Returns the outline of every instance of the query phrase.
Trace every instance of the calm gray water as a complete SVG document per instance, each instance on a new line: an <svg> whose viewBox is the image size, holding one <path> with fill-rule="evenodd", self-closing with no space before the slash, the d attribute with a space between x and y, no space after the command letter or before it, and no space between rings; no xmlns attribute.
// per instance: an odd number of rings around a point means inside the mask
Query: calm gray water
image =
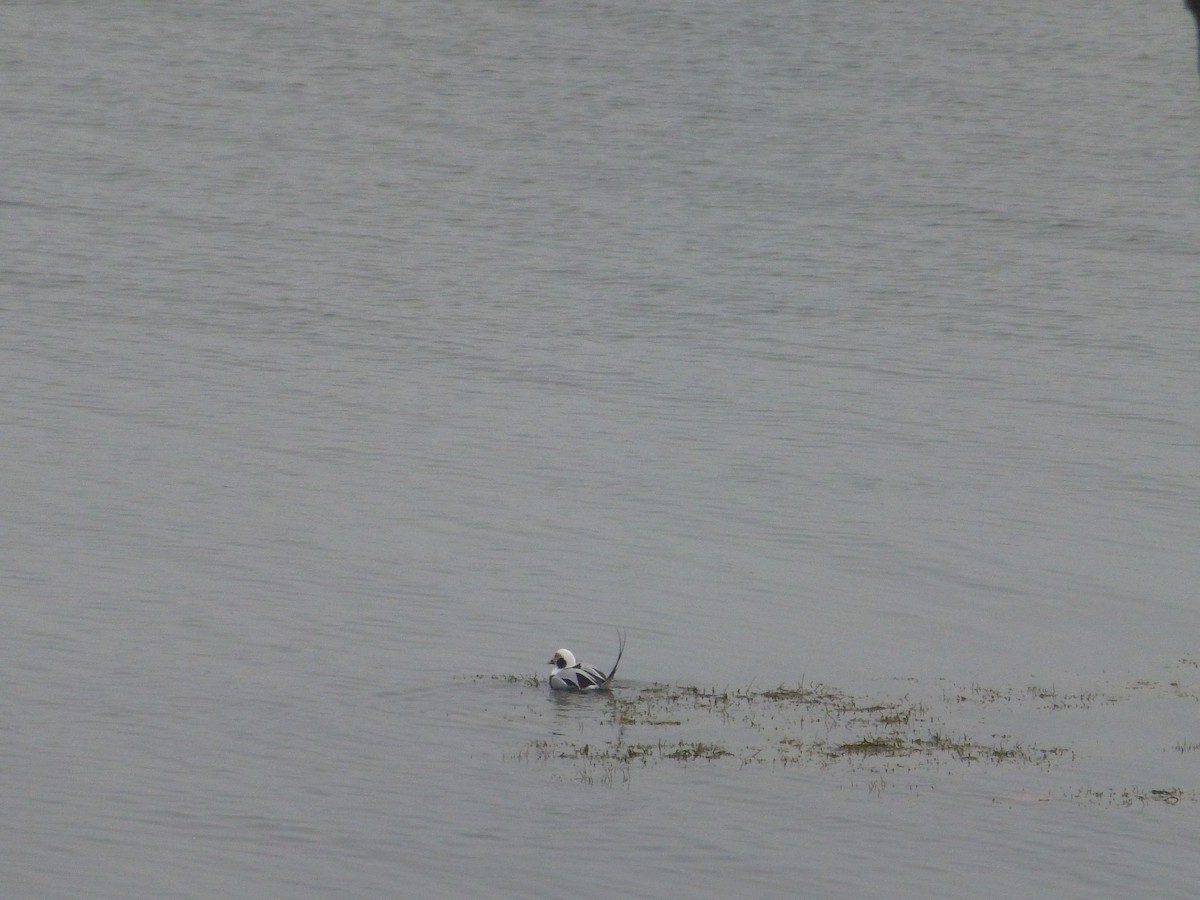
<svg viewBox="0 0 1200 900"><path fill-rule="evenodd" d="M1195 896L1197 803L1079 803L1079 790L1200 789L1200 609L1199 104L1194 23L1180 4L1017 0L1000 10L962 2L686 2L58 2L7 3L0 12L0 522L0 890L6 897ZM922 773L925 789L872 790L840 770L660 764L619 785L587 784L557 765L514 760L531 740L590 728L603 705L564 704L539 687L489 677L534 674L561 644L604 667L615 651L614 625L628 629L623 682L767 687L808 678L855 690L938 694L946 683L1128 692L1128 685L1177 683L1180 698L1068 711L1047 725L1017 712L995 726L1017 737L1048 727L1076 754L1061 767Z"/></svg>

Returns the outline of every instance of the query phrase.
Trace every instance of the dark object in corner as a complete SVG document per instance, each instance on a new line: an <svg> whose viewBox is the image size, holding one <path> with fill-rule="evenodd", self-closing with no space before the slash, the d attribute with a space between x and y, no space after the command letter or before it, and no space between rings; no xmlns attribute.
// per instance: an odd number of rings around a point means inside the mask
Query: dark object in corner
<svg viewBox="0 0 1200 900"><path fill-rule="evenodd" d="M1193 14L1197 21L1198 39L1200 39L1200 0L1184 0L1186 6ZM1198 67L1200 67L1200 57L1198 57Z"/></svg>

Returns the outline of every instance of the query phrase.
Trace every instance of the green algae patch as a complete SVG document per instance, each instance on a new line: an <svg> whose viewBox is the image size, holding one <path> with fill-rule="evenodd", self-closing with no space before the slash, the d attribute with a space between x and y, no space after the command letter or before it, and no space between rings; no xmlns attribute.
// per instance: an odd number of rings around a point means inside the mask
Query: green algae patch
<svg viewBox="0 0 1200 900"><path fill-rule="evenodd" d="M625 786L663 767L695 772L757 770L785 775L802 771L826 773L850 787L864 787L877 795L898 790L929 793L942 784L996 787L995 802L1066 800L1083 805L1167 807L1198 801L1194 787L1170 785L1146 789L1129 786L1086 787L1089 770L1084 755L1106 745L1118 728L1131 740L1123 721L1104 719L1123 706L1187 702L1190 711L1200 697L1200 687L1183 675L1198 668L1192 660L1180 660L1170 678L1068 690L1054 684L1030 683L1012 687L938 681L927 687L912 679L896 680L903 692L896 695L854 693L823 683L782 684L772 688L617 683L611 691L564 695L549 691L539 676L481 676L521 689L509 719L536 732L503 757L546 770L554 780ZM1178 759L1200 749L1200 734L1177 734L1146 748ZM1167 715L1162 721L1191 721Z"/></svg>
<svg viewBox="0 0 1200 900"><path fill-rule="evenodd" d="M865 737L856 741L842 744L836 748L836 753L868 755L890 755L895 756L910 752L909 746L900 736L893 735L884 737Z"/></svg>
<svg viewBox="0 0 1200 900"><path fill-rule="evenodd" d="M802 767L825 769L840 766L852 772L894 772L901 760L906 769L943 766L953 762L1045 765L1067 752L1065 748L1033 749L999 735L982 742L965 734L952 736L927 702L901 698L855 696L825 684L782 685L768 689L735 689L654 683L635 688L620 687L603 695L553 697L554 712L564 714L574 727L530 740L509 758L554 766L566 760L575 767L566 775L587 783L628 783L635 773L662 764L717 764L788 769Z"/></svg>

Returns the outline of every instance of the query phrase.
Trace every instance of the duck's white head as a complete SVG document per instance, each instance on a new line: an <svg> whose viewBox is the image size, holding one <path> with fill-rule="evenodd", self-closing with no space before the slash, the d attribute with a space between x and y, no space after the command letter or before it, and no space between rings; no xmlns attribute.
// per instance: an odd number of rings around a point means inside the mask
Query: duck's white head
<svg viewBox="0 0 1200 900"><path fill-rule="evenodd" d="M575 656L570 650L563 648L559 648L554 654L549 663L554 666L556 670L575 667L577 663Z"/></svg>

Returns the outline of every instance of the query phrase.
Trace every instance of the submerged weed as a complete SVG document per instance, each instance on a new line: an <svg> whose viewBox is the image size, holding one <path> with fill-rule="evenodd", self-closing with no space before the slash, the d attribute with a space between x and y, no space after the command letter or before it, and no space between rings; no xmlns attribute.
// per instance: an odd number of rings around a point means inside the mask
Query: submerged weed
<svg viewBox="0 0 1200 900"><path fill-rule="evenodd" d="M837 771L873 793L882 793L896 782L931 790L935 783L914 773L962 771L962 767L1049 767L1077 759L1070 747L1043 744L986 726L987 713L996 706L1022 712L1017 721L1032 721L1062 710L1085 710L1138 697L1200 699L1195 688L1149 681L1134 682L1119 690L1061 690L1058 686L1031 683L1019 688L997 688L976 684L940 686L941 701L855 695L827 685L803 682L766 689L657 684L618 687L594 705L550 705L555 721L549 736L537 736L508 758L553 769L554 777L570 777L588 784L630 784L635 775L660 764L737 764L737 768L769 766L781 773L798 768ZM1176 787L1147 790L1131 788L1088 789L1061 795L1082 803L1126 806L1156 802L1168 805L1197 800L1196 793ZM544 688L544 680L536 676L509 675L490 678L523 687ZM1182 739L1172 748L1179 753L1200 752L1200 742ZM1012 795L1017 801L1026 796L1049 800L1049 792Z"/></svg>

